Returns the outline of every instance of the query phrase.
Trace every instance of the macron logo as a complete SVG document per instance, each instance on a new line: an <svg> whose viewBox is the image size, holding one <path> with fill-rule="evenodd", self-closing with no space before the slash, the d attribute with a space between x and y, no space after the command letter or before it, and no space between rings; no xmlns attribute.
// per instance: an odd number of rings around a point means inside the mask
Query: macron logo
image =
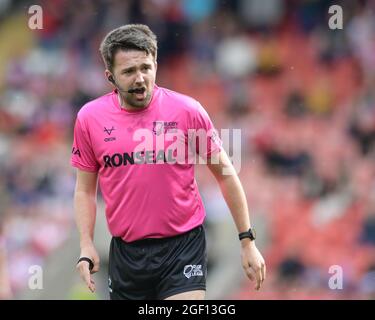
<svg viewBox="0 0 375 320"><path fill-rule="evenodd" d="M186 278L187 276L188 280L190 277L197 276L203 276L202 267L202 265L186 265L183 272Z"/></svg>
<svg viewBox="0 0 375 320"><path fill-rule="evenodd" d="M112 128L108 129L105 127L104 128L104 132L105 132L109 135L111 135L112 131L116 129L112 126Z"/></svg>

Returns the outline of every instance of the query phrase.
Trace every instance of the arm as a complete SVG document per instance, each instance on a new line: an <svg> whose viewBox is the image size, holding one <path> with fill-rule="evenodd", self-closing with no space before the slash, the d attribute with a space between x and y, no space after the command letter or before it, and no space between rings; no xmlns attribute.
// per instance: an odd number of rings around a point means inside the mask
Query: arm
<svg viewBox="0 0 375 320"><path fill-rule="evenodd" d="M0 243L0 300L5 299L11 299L12 297L11 287L9 281L7 269L7 262L5 248L2 248Z"/></svg>
<svg viewBox="0 0 375 320"><path fill-rule="evenodd" d="M217 180L224 198L229 208L238 231L240 233L248 230L251 226L245 194L240 181L232 164L225 151L224 150L212 157L212 161L208 162L208 167ZM247 238L241 240L241 255L242 265L246 274L253 281L255 278L257 283L255 288L259 290L265 278L266 272L266 268L264 260L262 256L256 247L254 242ZM223 173L225 167L225 176Z"/></svg>
<svg viewBox="0 0 375 320"><path fill-rule="evenodd" d="M80 246L81 250L80 257L88 257L93 261L94 267L91 271L91 273L99 272L99 257L93 243L94 231L96 219L96 205L97 183L97 173L87 172L77 169L77 174L75 191L74 196L74 202L75 218L80 237ZM90 290L93 292L95 291L95 284L89 270L89 265L86 261L82 261L77 265L77 269Z"/></svg>

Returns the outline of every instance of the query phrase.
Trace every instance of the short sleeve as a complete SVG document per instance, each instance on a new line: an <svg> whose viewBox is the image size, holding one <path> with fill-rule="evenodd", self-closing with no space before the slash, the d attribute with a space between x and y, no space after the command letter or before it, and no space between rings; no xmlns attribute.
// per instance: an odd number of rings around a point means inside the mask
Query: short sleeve
<svg viewBox="0 0 375 320"><path fill-rule="evenodd" d="M72 149L71 160L71 165L84 171L95 172L99 171L99 164L94 154L92 147L91 141L87 130L82 122L78 116L75 123L74 130L74 137Z"/></svg>
<svg viewBox="0 0 375 320"><path fill-rule="evenodd" d="M222 150L222 142L217 131L214 126L207 112L199 102L197 102L197 110L195 118L196 141L196 152L200 157L208 158Z"/></svg>

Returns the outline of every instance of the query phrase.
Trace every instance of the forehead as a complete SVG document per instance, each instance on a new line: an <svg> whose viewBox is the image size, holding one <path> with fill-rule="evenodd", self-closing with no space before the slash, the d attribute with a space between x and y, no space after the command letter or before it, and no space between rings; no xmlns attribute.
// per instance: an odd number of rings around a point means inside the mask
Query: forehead
<svg viewBox="0 0 375 320"><path fill-rule="evenodd" d="M152 64L154 61L152 54L148 54L144 51L134 50L118 50L115 55L114 58L114 68L122 68L120 69L132 67L144 64Z"/></svg>

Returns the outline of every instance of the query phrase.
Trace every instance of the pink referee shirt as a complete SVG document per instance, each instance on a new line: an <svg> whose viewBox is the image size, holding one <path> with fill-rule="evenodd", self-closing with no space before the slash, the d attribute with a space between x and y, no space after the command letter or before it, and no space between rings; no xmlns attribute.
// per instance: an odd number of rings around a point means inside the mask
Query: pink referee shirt
<svg viewBox="0 0 375 320"><path fill-rule="evenodd" d="M192 98L155 85L151 102L148 107L139 111L128 111L120 107L116 91L107 94L85 104L78 113L75 125L71 162L72 166L88 172L98 172L100 189L105 202L107 223L111 234L128 242L146 238L159 238L173 236L190 230L204 222L205 212L194 175L194 164L187 160L188 151L185 152L185 158L177 156L176 146L188 148L189 130L202 129L211 133L214 128L209 116L200 103ZM214 137L207 136L207 146L203 149L197 142L196 152L207 157L221 150L221 141L215 133Z"/></svg>

